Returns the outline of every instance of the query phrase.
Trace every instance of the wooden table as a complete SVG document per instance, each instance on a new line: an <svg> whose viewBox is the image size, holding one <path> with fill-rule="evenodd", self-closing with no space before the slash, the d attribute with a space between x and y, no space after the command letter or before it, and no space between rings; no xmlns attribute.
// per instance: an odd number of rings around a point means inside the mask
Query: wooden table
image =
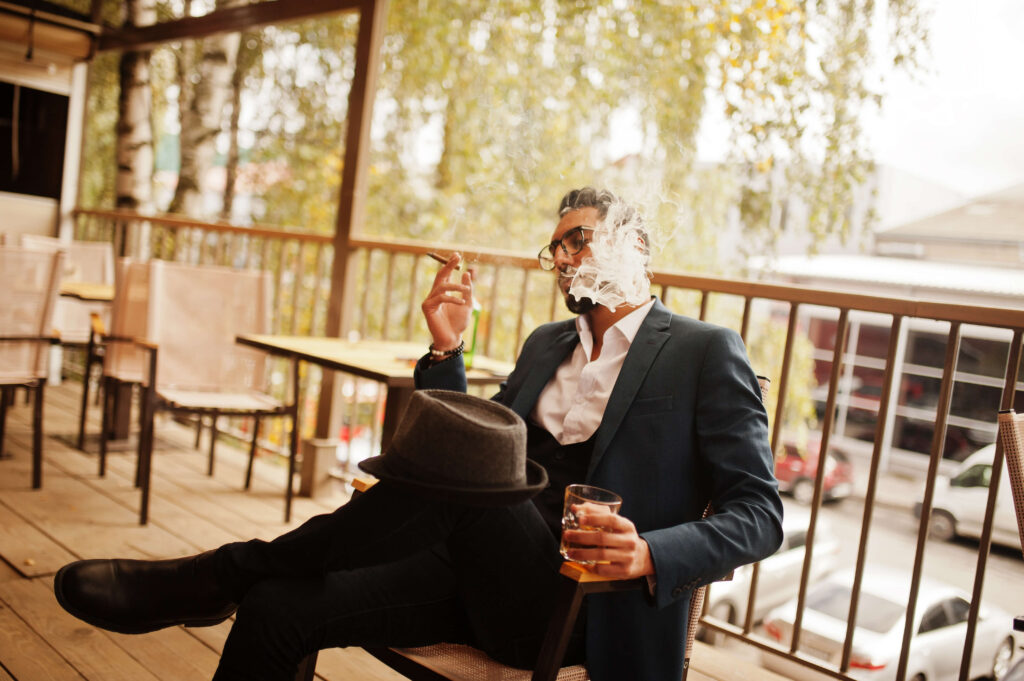
<svg viewBox="0 0 1024 681"><path fill-rule="evenodd" d="M82 282L64 282L60 284L59 292L61 296L70 297L89 302L112 302L114 295L114 285L106 283Z"/></svg>
<svg viewBox="0 0 1024 681"><path fill-rule="evenodd" d="M343 372L382 383L387 387L384 420L381 431L381 449L387 448L414 389L413 370L416 362L427 350L422 342L362 341L348 341L336 338L268 335L240 335L235 338L238 343L257 348L278 356L292 358L311 363L326 369ZM498 384L506 378L513 368L513 364L475 355L472 369L467 370L467 382L472 385Z"/></svg>

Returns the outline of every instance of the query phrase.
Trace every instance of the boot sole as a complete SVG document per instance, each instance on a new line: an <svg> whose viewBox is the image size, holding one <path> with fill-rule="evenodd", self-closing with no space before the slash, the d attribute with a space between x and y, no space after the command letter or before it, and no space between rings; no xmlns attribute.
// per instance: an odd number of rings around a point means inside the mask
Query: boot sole
<svg viewBox="0 0 1024 681"><path fill-rule="evenodd" d="M76 618L94 626L117 633L128 634L143 634L174 626L181 625L188 627L200 627L213 626L227 620L231 614L220 616L162 623L131 625L108 621L80 610L70 603L64 595L62 582L65 571L74 564L69 564L61 568L56 574L54 580L54 592L56 599L61 607Z"/></svg>

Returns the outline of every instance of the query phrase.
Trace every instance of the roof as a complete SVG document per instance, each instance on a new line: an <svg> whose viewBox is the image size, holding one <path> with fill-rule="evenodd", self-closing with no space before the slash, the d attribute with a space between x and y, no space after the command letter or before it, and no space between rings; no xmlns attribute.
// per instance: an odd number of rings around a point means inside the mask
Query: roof
<svg viewBox="0 0 1024 681"><path fill-rule="evenodd" d="M877 241L933 240L965 241L975 244L980 242L1014 244L1024 244L1024 183L973 200L958 207L886 230L878 231L875 236Z"/></svg>
<svg viewBox="0 0 1024 681"><path fill-rule="evenodd" d="M780 256L774 260L756 259L751 262L752 267L768 275L779 275L789 278L833 282L838 285L846 284L882 286L900 286L913 289L1014 297L1024 297L1024 269L947 263L910 259L875 256L834 254L811 256L800 255Z"/></svg>

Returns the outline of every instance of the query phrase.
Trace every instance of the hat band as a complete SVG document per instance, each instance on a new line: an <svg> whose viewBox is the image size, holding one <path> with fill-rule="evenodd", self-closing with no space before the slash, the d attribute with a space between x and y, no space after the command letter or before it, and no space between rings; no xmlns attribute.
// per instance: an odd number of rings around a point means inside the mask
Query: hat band
<svg viewBox="0 0 1024 681"><path fill-rule="evenodd" d="M396 447L393 443L389 448L388 455L382 460L393 474L399 474L405 477L418 480L425 483L447 485L458 485L482 489L501 489L510 486L523 485L526 481L525 466L520 466L523 470L511 480L506 477L499 479L488 480L480 478L482 471L478 470L472 470L464 466L457 469L454 465L448 465L448 469L453 473L461 471L471 473L470 477L448 474L434 467L425 467L415 460L404 455L400 447ZM450 464L457 464L459 462L449 461ZM495 469L496 474L501 472Z"/></svg>

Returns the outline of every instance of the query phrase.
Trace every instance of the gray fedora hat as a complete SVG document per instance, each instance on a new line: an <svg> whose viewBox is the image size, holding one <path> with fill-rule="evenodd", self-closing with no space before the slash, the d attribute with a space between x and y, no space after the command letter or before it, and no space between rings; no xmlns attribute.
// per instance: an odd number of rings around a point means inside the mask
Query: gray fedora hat
<svg viewBox="0 0 1024 681"><path fill-rule="evenodd" d="M402 419L386 452L359 462L360 468L382 480L405 487L422 495L478 506L510 505L530 498L548 486L546 469L526 457L526 425L515 412L495 402L459 392L443 390L416 390L410 399Z"/></svg>

